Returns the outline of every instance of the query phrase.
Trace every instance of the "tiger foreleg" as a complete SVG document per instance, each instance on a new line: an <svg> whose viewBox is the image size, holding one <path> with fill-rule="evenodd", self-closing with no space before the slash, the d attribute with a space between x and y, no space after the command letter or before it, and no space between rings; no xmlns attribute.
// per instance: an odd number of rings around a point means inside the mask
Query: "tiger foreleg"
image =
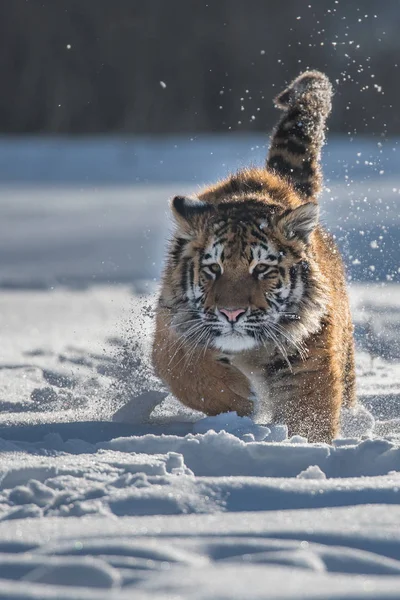
<svg viewBox="0 0 400 600"><path fill-rule="evenodd" d="M195 350L183 346L177 349L177 336L170 330L159 327L156 332L153 348L153 362L158 376L162 378L176 398L187 406L211 416L226 412L236 411L239 416L252 416L255 410L255 397L249 381L246 376L224 359L216 351L200 347Z"/></svg>
<svg viewBox="0 0 400 600"><path fill-rule="evenodd" d="M293 372L277 374L271 382L271 390L276 399L276 421L283 422L287 425L289 436L298 435L306 438L310 442L321 442L330 443L338 435L342 400L342 388L340 375L332 362L326 357L312 356L294 367Z"/></svg>

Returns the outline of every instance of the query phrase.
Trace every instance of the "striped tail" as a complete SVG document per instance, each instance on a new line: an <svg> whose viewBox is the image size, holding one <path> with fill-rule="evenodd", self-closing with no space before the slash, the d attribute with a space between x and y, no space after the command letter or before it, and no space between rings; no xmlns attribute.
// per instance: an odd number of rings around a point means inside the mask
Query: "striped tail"
<svg viewBox="0 0 400 600"><path fill-rule="evenodd" d="M290 181L300 195L308 199L316 196L320 189L322 181L322 175L320 165L321 148L325 138L324 134L326 120L331 110L332 87L328 79L324 74L317 71L308 71L299 75L275 100L276 106L285 111L281 119L273 132L271 143L267 159L267 167Z"/></svg>

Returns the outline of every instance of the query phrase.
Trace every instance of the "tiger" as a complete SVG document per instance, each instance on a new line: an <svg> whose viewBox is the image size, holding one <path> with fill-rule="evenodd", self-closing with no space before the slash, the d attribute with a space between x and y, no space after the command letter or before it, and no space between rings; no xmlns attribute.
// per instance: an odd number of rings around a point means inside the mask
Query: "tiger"
<svg viewBox="0 0 400 600"><path fill-rule="evenodd" d="M342 407L353 407L356 398L353 330L343 261L333 237L319 223L318 195L322 187L321 150L325 140L326 121L331 110L332 86L326 75L317 71L306 71L298 76L274 101L283 113L271 135L270 145L264 168L244 168L192 197L176 196L171 201L174 230L167 249L167 256L155 313L155 329L152 350L152 361L156 373L181 403L208 416L234 411L240 416L249 416L257 422L286 424L289 436L301 436L311 442L331 443L339 431Z"/></svg>

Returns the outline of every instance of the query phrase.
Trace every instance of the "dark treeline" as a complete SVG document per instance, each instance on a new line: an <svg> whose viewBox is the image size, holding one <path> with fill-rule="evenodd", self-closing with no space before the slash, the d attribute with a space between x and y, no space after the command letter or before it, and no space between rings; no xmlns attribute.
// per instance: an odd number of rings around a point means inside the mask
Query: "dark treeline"
<svg viewBox="0 0 400 600"><path fill-rule="evenodd" d="M383 135L400 134L400 121L397 101L400 85L400 4L399 0L361 0L357 3L341 0L272 0L36 0L0 0L0 81L0 133L73 133L114 132L141 133L255 131L270 127L275 117L271 99L286 82L307 67L326 71L336 87L334 112L330 121L331 131Z"/></svg>

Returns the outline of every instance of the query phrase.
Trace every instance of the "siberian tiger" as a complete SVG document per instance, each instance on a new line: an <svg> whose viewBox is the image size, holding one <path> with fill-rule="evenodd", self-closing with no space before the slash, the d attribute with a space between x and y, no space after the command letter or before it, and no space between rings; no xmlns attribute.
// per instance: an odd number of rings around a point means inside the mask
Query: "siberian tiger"
<svg viewBox="0 0 400 600"><path fill-rule="evenodd" d="M355 400L355 380L353 330L342 260L333 239L320 225L317 197L321 184L320 156L326 121L331 109L332 87L327 77L318 71L307 71L299 76L274 101L284 114L273 132L265 169L245 169L191 198L176 196L171 205L176 228L169 247L156 314L156 328L153 346L153 363L157 373L181 403L210 415L231 411L267 422L287 423L289 435L298 434L313 442L331 442L338 431L341 406L352 406Z"/></svg>

